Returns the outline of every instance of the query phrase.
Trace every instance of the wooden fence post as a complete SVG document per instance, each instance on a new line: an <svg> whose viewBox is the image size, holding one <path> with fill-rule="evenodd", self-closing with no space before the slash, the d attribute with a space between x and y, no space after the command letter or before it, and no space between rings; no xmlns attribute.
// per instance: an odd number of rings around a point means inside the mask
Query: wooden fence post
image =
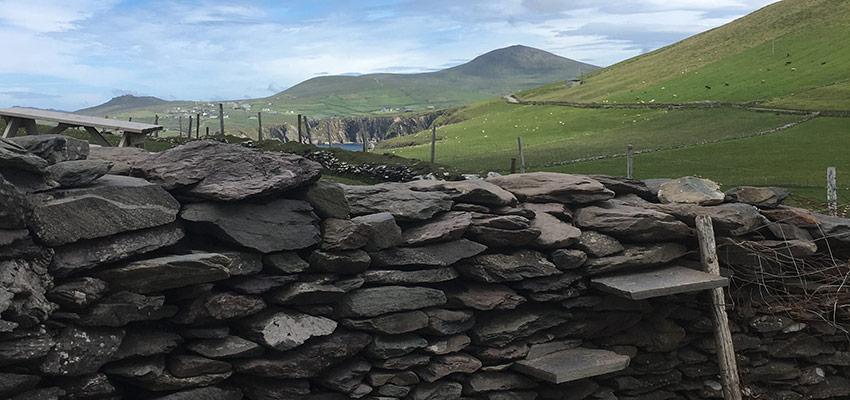
<svg viewBox="0 0 850 400"><path fill-rule="evenodd" d="M261 112L256 113L258 114L258 141L262 141L263 140L262 121Z"/></svg>
<svg viewBox="0 0 850 400"><path fill-rule="evenodd" d="M510 174L515 174L516 172L516 158L511 158L510 169Z"/></svg>
<svg viewBox="0 0 850 400"><path fill-rule="evenodd" d="M196 116L196 139L199 139L200 137L200 113L197 113Z"/></svg>
<svg viewBox="0 0 850 400"><path fill-rule="evenodd" d="M157 114L155 114L155 119L154 123L155 125L159 125L159 121L158 123L159 118Z"/></svg>
<svg viewBox="0 0 850 400"><path fill-rule="evenodd" d="M297 124L298 142L303 145L302 131L302 127L301 129L302 123L302 115L298 113L297 118Z"/></svg>
<svg viewBox="0 0 850 400"><path fill-rule="evenodd" d="M363 152L367 152L366 136L365 132L361 131L362 146L362 150Z"/></svg>
<svg viewBox="0 0 850 400"><path fill-rule="evenodd" d="M627 145L627 178L632 179L633 177L633 149L632 145Z"/></svg>
<svg viewBox="0 0 850 400"><path fill-rule="evenodd" d="M206 126L205 129L205 137L209 137L209 126Z"/></svg>
<svg viewBox="0 0 850 400"><path fill-rule="evenodd" d="M183 128L182 121L182 116L183 115L179 116L178 134L178 137L182 137L182 126Z"/></svg>
<svg viewBox="0 0 850 400"><path fill-rule="evenodd" d="M128 122L132 122L132 117L128 117Z"/></svg>
<svg viewBox="0 0 850 400"><path fill-rule="evenodd" d="M330 121L328 121L327 126L328 145L329 150L331 147L332 149L332 143L331 132Z"/></svg>
<svg viewBox="0 0 850 400"><path fill-rule="evenodd" d="M835 216L837 215L837 198L836 171L836 167L828 167L827 172L827 194L828 206L830 215Z"/></svg>
<svg viewBox="0 0 850 400"><path fill-rule="evenodd" d="M736 360L725 305L725 299L723 288L710 289L711 303L711 317L713 324L719 367L721 375L723 396L727 400L741 400L742 396ZM705 271L710 274L719 275L720 270L717 258L715 238L711 218L705 215L696 216L696 226L702 265Z"/></svg>
<svg viewBox="0 0 850 400"><path fill-rule="evenodd" d="M187 138L191 139L191 135L193 124L193 118L190 114L189 119L189 123L187 133Z"/></svg>
<svg viewBox="0 0 850 400"><path fill-rule="evenodd" d="M431 155L430 160L431 164L435 164L435 152L436 132L436 126L432 126L431 143Z"/></svg>
<svg viewBox="0 0 850 400"><path fill-rule="evenodd" d="M525 163L523 149L522 138L518 136L519 160L520 158L520 173L525 173Z"/></svg>
<svg viewBox="0 0 850 400"><path fill-rule="evenodd" d="M223 137L224 133L224 118L223 103L219 103L219 111L220 129L220 133Z"/></svg>

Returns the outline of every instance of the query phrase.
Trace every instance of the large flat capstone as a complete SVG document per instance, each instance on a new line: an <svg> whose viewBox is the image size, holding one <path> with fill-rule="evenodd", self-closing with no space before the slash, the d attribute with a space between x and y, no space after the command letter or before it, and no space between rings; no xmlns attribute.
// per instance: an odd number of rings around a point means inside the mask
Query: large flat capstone
<svg viewBox="0 0 850 400"><path fill-rule="evenodd" d="M515 370L552 383L559 384L618 371L625 369L629 364L630 360L628 356L622 355L606 350L579 348L575 348L549 354L539 358L518 361L514 366Z"/></svg>
<svg viewBox="0 0 850 400"><path fill-rule="evenodd" d="M180 205L173 197L160 187L142 179L122 176L108 175L83 188L63 189L47 192L48 199L34 208L30 224L33 231L46 245L55 246L75 242L82 239L92 239L124 232L159 226L174 222Z"/></svg>
<svg viewBox="0 0 850 400"><path fill-rule="evenodd" d="M364 289L359 289L347 294L337 305L336 310L339 317L369 317L401 311L416 310L445 304L447 300L445 294L440 290L422 287L384 286Z"/></svg>
<svg viewBox="0 0 850 400"><path fill-rule="evenodd" d="M228 270L231 261L228 257L215 253L194 254L170 256L132 262L120 267L104 270L99 273L98 277L108 282L112 291L125 290L141 293L148 293L225 279L230 276Z"/></svg>
<svg viewBox="0 0 850 400"><path fill-rule="evenodd" d="M606 188L599 182L587 176L547 172L535 172L523 174L514 174L489 178L487 182L494 184L514 194L518 200L537 203L547 203L551 202L567 204L584 204L607 200L614 197L614 192Z"/></svg>
<svg viewBox="0 0 850 400"><path fill-rule="evenodd" d="M679 266L671 266L662 268L591 279L591 284L600 290L633 300L639 300L668 295L691 292L726 286L730 283L727 278Z"/></svg>
<svg viewBox="0 0 850 400"><path fill-rule="evenodd" d="M232 144L226 144L210 140L192 142L145 158L134 166L143 176L180 196L208 200L231 201L254 197L267 196L284 192L307 185L319 179L322 168L320 164L297 155L287 153L263 151Z"/></svg>
<svg viewBox="0 0 850 400"><path fill-rule="evenodd" d="M264 204L242 203L197 203L187 205L181 213L181 218L191 223L192 227L203 232L207 232L223 240L265 253L306 248L321 241L321 234L317 218L309 202L298 200L278 199Z"/></svg>

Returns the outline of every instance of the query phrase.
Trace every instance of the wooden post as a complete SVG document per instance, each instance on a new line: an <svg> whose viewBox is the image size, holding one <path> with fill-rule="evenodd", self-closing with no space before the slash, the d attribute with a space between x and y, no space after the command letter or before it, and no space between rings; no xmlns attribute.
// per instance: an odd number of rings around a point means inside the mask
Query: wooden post
<svg viewBox="0 0 850 400"><path fill-rule="evenodd" d="M327 126L328 145L329 150L331 147L332 149L332 141L331 132L330 121L328 121Z"/></svg>
<svg viewBox="0 0 850 400"><path fill-rule="evenodd" d="M132 122L132 117L128 117L128 122Z"/></svg>
<svg viewBox="0 0 850 400"><path fill-rule="evenodd" d="M627 145L627 178L632 179L633 177L633 149L632 145Z"/></svg>
<svg viewBox="0 0 850 400"><path fill-rule="evenodd" d="M159 125L158 120L159 118L157 114L155 114L155 118L154 125ZM158 130L154 132L154 135L157 139L159 135L159 130Z"/></svg>
<svg viewBox="0 0 850 400"><path fill-rule="evenodd" d="M196 116L196 139L200 139L200 113L197 113Z"/></svg>
<svg viewBox="0 0 850 400"><path fill-rule="evenodd" d="M432 126L431 145L431 155L430 159L432 165L435 163L435 151L436 131L436 126Z"/></svg>
<svg viewBox="0 0 850 400"><path fill-rule="evenodd" d="M263 140L262 121L261 112L258 112L258 141L262 141Z"/></svg>
<svg viewBox="0 0 850 400"><path fill-rule="evenodd" d="M302 115L298 113L297 118L297 125L298 141L299 143L303 143L302 132Z"/></svg>
<svg viewBox="0 0 850 400"><path fill-rule="evenodd" d="M183 115L179 116L178 134L178 137L182 137L182 126L183 128L182 121L182 116Z"/></svg>
<svg viewBox="0 0 850 400"><path fill-rule="evenodd" d="M836 171L836 167L828 167L827 172L827 194L828 206L830 215L835 216L837 215L837 198Z"/></svg>
<svg viewBox="0 0 850 400"><path fill-rule="evenodd" d="M209 137L209 126L206 126L205 129L205 137Z"/></svg>
<svg viewBox="0 0 850 400"><path fill-rule="evenodd" d="M511 158L510 170L510 174L515 174L516 172L516 158Z"/></svg>
<svg viewBox="0 0 850 400"><path fill-rule="evenodd" d="M191 139L191 135L193 124L193 118L190 114L189 119L189 121L187 133L187 138Z"/></svg>
<svg viewBox="0 0 850 400"><path fill-rule="evenodd" d="M715 288L710 290L711 302L711 314L714 330L715 342L717 350L718 362L721 375L723 396L727 400L741 400L742 396L736 360L725 305L725 299L723 288ZM711 218L705 215L696 216L696 226L698 239L700 247L701 262L705 272L719 276L719 264L717 259L715 239Z"/></svg>
<svg viewBox="0 0 850 400"><path fill-rule="evenodd" d="M518 136L519 160L520 158L520 173L525 173L525 163L523 149L522 138Z"/></svg>
<svg viewBox="0 0 850 400"><path fill-rule="evenodd" d="M361 131L362 146L362 150L363 152L367 152L366 136L365 132Z"/></svg>
<svg viewBox="0 0 850 400"><path fill-rule="evenodd" d="M223 103L219 103L219 111L220 129L220 133L223 137L224 133L224 118Z"/></svg>

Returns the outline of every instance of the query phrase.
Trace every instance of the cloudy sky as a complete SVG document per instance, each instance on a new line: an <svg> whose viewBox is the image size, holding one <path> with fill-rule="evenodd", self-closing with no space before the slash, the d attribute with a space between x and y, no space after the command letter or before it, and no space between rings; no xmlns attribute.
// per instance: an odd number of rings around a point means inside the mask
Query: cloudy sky
<svg viewBox="0 0 850 400"><path fill-rule="evenodd" d="M0 58L0 108L16 105L71 110L97 105L121 94L151 95L167 99L216 100L266 96L315 76L333 74L385 72L409 73L436 70L462 63L491 50L521 43L602 67L682 39L750 13L777 0L475 0L327 0L258 1L132 0L0 0L0 40L5 54Z"/></svg>

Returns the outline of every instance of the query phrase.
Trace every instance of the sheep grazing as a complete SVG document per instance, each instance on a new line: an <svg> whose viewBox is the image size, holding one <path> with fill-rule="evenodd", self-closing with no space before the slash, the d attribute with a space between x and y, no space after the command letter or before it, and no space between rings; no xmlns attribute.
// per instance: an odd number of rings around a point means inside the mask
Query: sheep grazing
<svg viewBox="0 0 850 400"><path fill-rule="evenodd" d="M791 71L796 71L796 68L791 68Z"/></svg>

